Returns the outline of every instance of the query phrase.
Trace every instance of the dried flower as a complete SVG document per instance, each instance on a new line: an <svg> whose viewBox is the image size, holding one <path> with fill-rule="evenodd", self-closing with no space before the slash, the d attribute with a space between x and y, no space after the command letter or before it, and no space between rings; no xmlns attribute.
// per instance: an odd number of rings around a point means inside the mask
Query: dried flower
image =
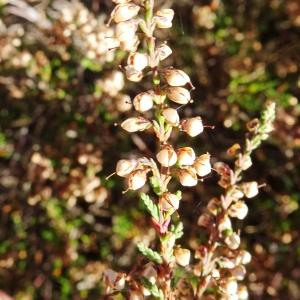
<svg viewBox="0 0 300 300"><path fill-rule="evenodd" d="M179 87L184 85L188 83L190 83L190 79L188 75L183 71L178 69L170 68L164 70L163 74L166 80L169 85L175 87Z"/></svg>
<svg viewBox="0 0 300 300"><path fill-rule="evenodd" d="M186 89L182 87L168 87L166 90L167 96L170 100L178 104L179 104L183 105L188 103L191 99L190 92Z"/></svg>
<svg viewBox="0 0 300 300"><path fill-rule="evenodd" d="M237 219L242 220L247 216L248 210L248 206L242 201L238 201L230 206L229 211L229 215L232 217L239 218Z"/></svg>
<svg viewBox="0 0 300 300"><path fill-rule="evenodd" d="M188 265L189 265L191 253L190 254L190 250L181 248L177 248L174 250L174 254L175 258L177 264L184 267Z"/></svg>
<svg viewBox="0 0 300 300"><path fill-rule="evenodd" d="M125 73L128 80L133 82L137 82L141 81L142 77L143 79L143 74L142 72L135 69L134 67L130 66L126 66L125 69Z"/></svg>
<svg viewBox="0 0 300 300"><path fill-rule="evenodd" d="M240 236L238 234L234 233L233 233L225 238L225 242L230 249L235 250L239 247L240 243Z"/></svg>
<svg viewBox="0 0 300 300"><path fill-rule="evenodd" d="M146 264L142 273L142 276L146 278L151 284L155 284L155 283L157 279L157 272L153 265L153 263L150 263Z"/></svg>
<svg viewBox="0 0 300 300"><path fill-rule="evenodd" d="M166 44L164 43L160 45L156 48L156 54L161 61L167 58L168 56L172 54L172 49Z"/></svg>
<svg viewBox="0 0 300 300"><path fill-rule="evenodd" d="M123 4L118 4L115 8L112 13L112 19L117 23L123 22L131 19L135 17L138 13L141 7L132 3L125 3Z"/></svg>
<svg viewBox="0 0 300 300"><path fill-rule="evenodd" d="M244 266L240 265L238 266L237 266L230 271L232 276L236 278L235 279L239 280L239 281L244 279L244 278L246 274L246 270Z"/></svg>
<svg viewBox="0 0 300 300"><path fill-rule="evenodd" d="M204 129L201 117L193 117L195 118L186 119L182 121L182 128L189 136L194 137L202 133Z"/></svg>
<svg viewBox="0 0 300 300"><path fill-rule="evenodd" d="M242 183L241 188L243 192L247 198L252 198L256 196L259 192L258 183L254 181L250 182Z"/></svg>
<svg viewBox="0 0 300 300"><path fill-rule="evenodd" d="M133 104L136 110L140 112L144 112L150 110L153 106L153 101L154 93L151 89L150 91L141 93L136 96L133 100Z"/></svg>
<svg viewBox="0 0 300 300"><path fill-rule="evenodd" d="M209 227L212 221L212 219L210 215L206 213L205 213L201 215L200 216L198 219L198 223L197 221L198 226L205 227L205 228Z"/></svg>
<svg viewBox="0 0 300 300"><path fill-rule="evenodd" d="M190 147L181 147L183 148L179 148L176 152L177 152L178 160L179 165L183 166L185 165L189 165L187 166L193 165L194 162L196 157L194 150Z"/></svg>
<svg viewBox="0 0 300 300"><path fill-rule="evenodd" d="M197 174L201 177L203 177L207 175L211 172L210 155L211 154L207 153L202 155L197 158L194 164L194 168L196 169Z"/></svg>
<svg viewBox="0 0 300 300"><path fill-rule="evenodd" d="M184 186L190 187L193 186L197 185L198 181L197 175L195 169L191 167L187 167L180 169L178 172L178 176L180 183Z"/></svg>
<svg viewBox="0 0 300 300"><path fill-rule="evenodd" d="M132 132L143 131L149 127L150 127L151 123L146 119L142 117L133 117L125 120L121 125L121 127L125 130L129 132Z"/></svg>
<svg viewBox="0 0 300 300"><path fill-rule="evenodd" d="M148 60L148 55L144 53L134 52L135 53L131 53L128 57L127 64L131 66L136 70L138 71L142 71L144 69L148 66L149 58Z"/></svg>
<svg viewBox="0 0 300 300"><path fill-rule="evenodd" d="M180 122L180 118L176 109L171 108L167 108L163 110L162 114L168 123L173 126L178 126L179 122Z"/></svg>
<svg viewBox="0 0 300 300"><path fill-rule="evenodd" d="M169 167L175 165L177 161L177 155L172 146L166 146L160 150L157 154L156 157L160 164L165 167Z"/></svg>
<svg viewBox="0 0 300 300"><path fill-rule="evenodd" d="M163 209L163 210L167 211L171 209L177 210L179 207L180 200L177 195L170 193L165 193L160 199L160 203Z"/></svg>
<svg viewBox="0 0 300 300"><path fill-rule="evenodd" d="M125 286L125 278L124 274L118 273L110 269L106 269L103 274L105 282L106 282L107 286L117 290L122 290Z"/></svg>
<svg viewBox="0 0 300 300"><path fill-rule="evenodd" d="M116 173L118 176L125 177L129 175L137 166L137 161L132 159L133 160L129 160L124 159L120 160L119 160L116 167Z"/></svg>
<svg viewBox="0 0 300 300"><path fill-rule="evenodd" d="M157 11L155 19L156 23L159 29L160 28L164 29L167 28L171 28L172 26L172 22L174 15L174 11L171 9L164 9Z"/></svg>
<svg viewBox="0 0 300 300"><path fill-rule="evenodd" d="M146 182L147 178L147 172L144 170L136 170L131 173L128 178L128 188L132 190L136 190L144 186Z"/></svg>

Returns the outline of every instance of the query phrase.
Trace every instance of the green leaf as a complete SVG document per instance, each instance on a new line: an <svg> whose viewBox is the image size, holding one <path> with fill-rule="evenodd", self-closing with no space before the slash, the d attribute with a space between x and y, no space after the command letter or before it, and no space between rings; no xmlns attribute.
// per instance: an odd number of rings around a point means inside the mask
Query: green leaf
<svg viewBox="0 0 300 300"><path fill-rule="evenodd" d="M183 234L183 224L184 223L180 222L176 224L176 226L175 224L173 228L171 228L172 233L175 235L175 239L179 239Z"/></svg>
<svg viewBox="0 0 300 300"><path fill-rule="evenodd" d="M156 284L153 284L149 282L146 278L142 278L141 280L144 287L156 298L160 299L164 299L163 291L156 286Z"/></svg>
<svg viewBox="0 0 300 300"><path fill-rule="evenodd" d="M160 217L159 216L159 209L157 205L155 205L148 195L144 193L141 194L141 199L147 210L155 220L159 221Z"/></svg>
<svg viewBox="0 0 300 300"><path fill-rule="evenodd" d="M137 244L137 246L138 250L146 257L150 260L156 263L161 264L163 260L159 253L149 248L141 242Z"/></svg>
<svg viewBox="0 0 300 300"><path fill-rule="evenodd" d="M152 187L154 192L155 192L159 197L162 193L159 180L154 176L150 177L150 183Z"/></svg>

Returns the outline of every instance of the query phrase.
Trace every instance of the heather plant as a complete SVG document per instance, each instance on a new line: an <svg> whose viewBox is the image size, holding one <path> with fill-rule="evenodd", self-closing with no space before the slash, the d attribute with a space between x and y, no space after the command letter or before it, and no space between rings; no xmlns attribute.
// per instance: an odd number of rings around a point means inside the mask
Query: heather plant
<svg viewBox="0 0 300 300"><path fill-rule="evenodd" d="M128 133L151 131L155 134L158 146L154 157L137 157L119 160L116 167L116 174L125 178L127 185L125 192L139 190L149 183L151 191L139 193L141 200L151 217L152 225L156 232L158 239L150 243L141 240L136 246L144 257L133 266L129 274L119 273L109 269L104 272L104 280L106 287L106 294L115 295L120 291L128 295L129 299L142 299L148 296L163 299L206 298L210 299L248 299L248 293L245 286L238 286L237 281L243 280L246 271L244 265L251 261L251 256L247 251L239 249L240 243L240 233L234 230L230 218L244 219L249 209L243 199L256 196L260 187L257 182L241 182L241 173L251 167L252 163L250 155L271 132L275 114L275 104L268 104L260 120L254 120L248 124L249 134L243 147L235 143L228 152L236 158L234 169L223 163L216 163L212 169L210 153L197 154L191 146L176 147L172 135L173 131L181 131L194 138L203 132L206 127L212 127L203 124L201 116L180 119L178 111L181 105L188 105L191 101L191 92L194 88L189 76L183 71L172 66L165 66L163 61L172 53L172 49L164 42L157 41L156 30L171 28L174 12L171 8L160 8L153 0L139 1L121 1L115 0L116 6L111 14L110 24L112 20L116 25L116 36L109 38L113 48L117 45L123 50L128 52L127 65L123 68L128 81L140 83L146 76L151 78L149 89L136 95L133 100L133 107L137 113L119 124ZM204 227L208 232L207 241L199 245L194 257L199 263L193 263L193 256L190 250L182 247L178 241L185 232L178 211L182 196L181 188L175 189L174 178L184 187L194 187L200 182L205 182L205 177L215 170L220 176L219 184L225 191L221 197L212 199L208 204L207 209L199 218L198 223L201 231ZM181 274L175 279L174 275L180 268Z"/></svg>

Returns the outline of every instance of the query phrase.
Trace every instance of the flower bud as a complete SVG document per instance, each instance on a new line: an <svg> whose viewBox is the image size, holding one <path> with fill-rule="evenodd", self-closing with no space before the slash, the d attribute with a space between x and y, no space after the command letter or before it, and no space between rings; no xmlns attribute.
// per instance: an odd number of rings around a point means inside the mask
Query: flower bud
<svg viewBox="0 0 300 300"><path fill-rule="evenodd" d="M131 53L128 57L127 64L131 66L136 70L138 71L142 71L144 69L148 66L148 55L144 53L134 52L135 53Z"/></svg>
<svg viewBox="0 0 300 300"><path fill-rule="evenodd" d="M172 49L166 44L163 44L159 45L156 49L156 53L158 57L161 61L165 59L170 55L172 54Z"/></svg>
<svg viewBox="0 0 300 300"><path fill-rule="evenodd" d="M207 228L208 227L209 227L212 221L212 219L210 215L206 213L205 213L201 215L200 216L198 219L198 223L197 221L198 226Z"/></svg>
<svg viewBox="0 0 300 300"><path fill-rule="evenodd" d="M191 253L190 254L190 250L181 248L177 248L174 250L174 254L175 258L177 264L184 267L188 265L189 265Z"/></svg>
<svg viewBox="0 0 300 300"><path fill-rule="evenodd" d="M240 265L238 266L237 266L233 269L230 271L232 276L236 279L240 281L243 280L246 274L246 270L244 266Z"/></svg>
<svg viewBox="0 0 300 300"><path fill-rule="evenodd" d="M193 117L195 118L186 119L182 121L182 128L189 136L194 137L198 135L203 132L203 125L201 117Z"/></svg>
<svg viewBox="0 0 300 300"><path fill-rule="evenodd" d="M229 211L229 215L232 217L239 218L237 219L242 220L247 216L248 210L248 206L242 201L238 201L230 206Z"/></svg>
<svg viewBox="0 0 300 300"><path fill-rule="evenodd" d="M194 168L196 169L197 174L201 177L203 177L207 175L211 172L210 155L211 154L207 153L202 155L197 158L194 164Z"/></svg>
<svg viewBox="0 0 300 300"><path fill-rule="evenodd" d="M167 82L170 86L177 87L182 86L188 83L190 83L190 79L188 75L183 71L178 69L171 68L167 68L163 73L165 78Z"/></svg>
<svg viewBox="0 0 300 300"><path fill-rule="evenodd" d="M104 279L106 283L106 285L117 290L121 290L124 288L125 284L125 278L124 274L118 273L110 269L108 269L103 272Z"/></svg>
<svg viewBox="0 0 300 300"><path fill-rule="evenodd" d="M167 96L168 98L175 103L183 105L188 103L191 99L190 92L186 89L182 87L170 87L166 89Z"/></svg>
<svg viewBox="0 0 300 300"><path fill-rule="evenodd" d="M165 146L164 148L157 153L156 157L160 164L165 167L169 167L175 165L177 161L177 155L172 146Z"/></svg>
<svg viewBox="0 0 300 300"><path fill-rule="evenodd" d="M194 150L190 147L182 147L177 150L178 161L179 165L193 165L194 162L196 157Z"/></svg>
<svg viewBox="0 0 300 300"><path fill-rule="evenodd" d="M241 250L238 255L236 259L238 265L239 264L246 264L250 263L252 258L250 253L248 251L242 250Z"/></svg>
<svg viewBox="0 0 300 300"><path fill-rule="evenodd" d="M129 175L137 166L137 161L132 159L133 160L129 160L124 159L120 160L119 160L116 167L116 173L118 176L125 177Z"/></svg>
<svg viewBox="0 0 300 300"><path fill-rule="evenodd" d="M197 185L198 181L197 175L195 169L191 167L187 167L180 169L178 172L178 176L180 183L184 186L190 187L193 186Z"/></svg>
<svg viewBox="0 0 300 300"><path fill-rule="evenodd" d="M234 233L229 236L228 235L225 239L225 242L230 249L235 250L239 247L240 243L240 236L238 234Z"/></svg>
<svg viewBox="0 0 300 300"><path fill-rule="evenodd" d="M150 110L153 106L153 101L154 93L151 89L150 91L144 92L137 95L133 100L133 104L136 110L140 112L144 112Z"/></svg>
<svg viewBox="0 0 300 300"><path fill-rule="evenodd" d="M174 11L171 9L163 9L158 11L157 12L155 18L156 23L158 27L159 28L163 28L161 29L167 28L171 28L172 26L172 22L174 15Z"/></svg>
<svg viewBox="0 0 300 300"><path fill-rule="evenodd" d="M136 38L136 33L138 26L138 22L135 21L137 20L128 20L130 21L122 22L116 25L116 29L115 30L116 34L116 38L121 42L123 42L133 40Z"/></svg>
<svg viewBox="0 0 300 300"><path fill-rule="evenodd" d="M132 107L131 100L129 96L127 95L119 94L116 100L116 107L119 112L125 112L131 109Z"/></svg>
<svg viewBox="0 0 300 300"><path fill-rule="evenodd" d="M176 109L171 108L167 108L163 110L162 114L168 123L173 126L177 126L179 124L180 120L180 118Z"/></svg>
<svg viewBox="0 0 300 300"><path fill-rule="evenodd" d="M143 79L143 74L142 72L137 70L130 66L126 66L128 67L125 67L125 73L128 80L133 82L137 82L141 81L142 77Z"/></svg>
<svg viewBox="0 0 300 300"><path fill-rule="evenodd" d="M118 4L115 8L112 13L112 17L115 22L118 23L126 21L131 19L135 17L138 13L141 7L132 3L126 3L124 4Z"/></svg>
<svg viewBox="0 0 300 300"><path fill-rule="evenodd" d="M251 198L256 196L257 195L259 191L258 187L258 183L254 181L250 182L247 182L242 184L241 187L243 192L247 198Z"/></svg>
<svg viewBox="0 0 300 300"><path fill-rule="evenodd" d="M136 190L144 186L146 182L147 178L146 171L142 170L136 170L131 173L128 178L128 185L129 189L134 190Z"/></svg>
<svg viewBox="0 0 300 300"><path fill-rule="evenodd" d="M247 300L249 298L249 294L247 288L244 286L240 286L242 287L239 287L238 291L237 295L238 293L238 299L241 300Z"/></svg>
<svg viewBox="0 0 300 300"><path fill-rule="evenodd" d="M130 132L144 131L146 129L151 125L150 121L142 117L133 117L125 120L121 125L122 128L127 131Z"/></svg>
<svg viewBox="0 0 300 300"><path fill-rule="evenodd" d="M160 199L160 203L164 211L167 211L171 209L177 210L179 207L180 200L177 195L170 193L165 193Z"/></svg>
<svg viewBox="0 0 300 300"><path fill-rule="evenodd" d="M155 284L157 277L157 272L155 268L154 268L152 263L148 263L145 267L142 273L142 276L148 280L151 284Z"/></svg>

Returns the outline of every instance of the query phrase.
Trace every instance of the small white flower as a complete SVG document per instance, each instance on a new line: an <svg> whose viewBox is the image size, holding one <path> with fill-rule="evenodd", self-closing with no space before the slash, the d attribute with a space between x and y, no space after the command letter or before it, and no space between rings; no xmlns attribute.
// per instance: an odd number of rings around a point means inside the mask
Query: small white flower
<svg viewBox="0 0 300 300"><path fill-rule="evenodd" d="M132 3L124 3L122 4L118 4L114 9L112 13L112 17L115 22L118 23L126 21L131 19L135 17L138 13L141 7Z"/></svg>
<svg viewBox="0 0 300 300"><path fill-rule="evenodd" d="M172 125L173 126L178 126L179 122L180 122L180 118L178 113L176 109L171 108L167 108L163 110L162 114L168 123Z"/></svg>
<svg viewBox="0 0 300 300"><path fill-rule="evenodd" d="M171 28L172 26L172 21L174 17L174 11L171 9L163 9L158 11L157 12L155 18L154 18L158 27L163 29L166 28Z"/></svg>
<svg viewBox="0 0 300 300"><path fill-rule="evenodd" d="M142 117L133 117L125 120L121 125L122 128L127 131L130 132L144 131L146 129L151 125L150 121Z"/></svg>
<svg viewBox="0 0 300 300"><path fill-rule="evenodd" d="M237 201L237 202L231 205L229 209L229 215L232 217L239 218L237 219L242 220L247 216L248 210L248 206L242 201Z"/></svg>
<svg viewBox="0 0 300 300"><path fill-rule="evenodd" d="M134 53L130 53L130 54L128 57L127 64L131 66L138 71L142 71L144 69L148 66L149 58L148 60L148 55L143 53L135 52Z"/></svg>
<svg viewBox="0 0 300 300"><path fill-rule="evenodd" d="M168 45L164 43L164 44L159 45L156 49L156 54L161 61L165 59L172 54L172 50Z"/></svg>
<svg viewBox="0 0 300 300"><path fill-rule="evenodd" d="M190 79L188 75L183 71L178 69L170 68L167 69L162 72L166 80L169 85L175 87L179 87L184 85L188 83L190 83Z"/></svg>
<svg viewBox="0 0 300 300"><path fill-rule="evenodd" d="M135 69L134 67L130 66L126 66L125 69L125 73L128 80L133 82L137 82L141 81L143 77L143 73L142 72Z"/></svg>
<svg viewBox="0 0 300 300"><path fill-rule="evenodd" d="M136 190L139 189L144 186L147 180L147 176L146 171L142 170L136 170L131 173L128 178L128 188L132 190Z"/></svg>
<svg viewBox="0 0 300 300"><path fill-rule="evenodd" d="M165 167L169 167L175 165L177 161L177 155L173 148L170 146L165 146L164 148L157 153L156 157L160 164Z"/></svg>
<svg viewBox="0 0 300 300"><path fill-rule="evenodd" d="M209 174L211 171L210 154L208 153L202 155L197 158L194 164L194 168L196 169L197 174L201 177L203 177Z"/></svg>
<svg viewBox="0 0 300 300"><path fill-rule="evenodd" d="M174 250L174 254L175 258L177 264L184 267L189 265L191 255L190 250L181 248L177 248Z"/></svg>
<svg viewBox="0 0 300 300"><path fill-rule="evenodd" d="M229 236L228 235L225 239L225 242L230 249L235 250L239 247L240 243L240 236L238 234L234 233Z"/></svg>
<svg viewBox="0 0 300 300"><path fill-rule="evenodd" d="M181 185L189 187L197 185L198 181L197 175L195 169L191 167L187 167L180 169L178 172L178 177L181 184Z"/></svg>
<svg viewBox="0 0 300 300"><path fill-rule="evenodd" d="M177 210L179 207L180 200L177 195L170 193L165 193L160 199L160 203L163 209L163 210L167 211L171 209Z"/></svg>
<svg viewBox="0 0 300 300"><path fill-rule="evenodd" d="M149 110L153 107L153 103L154 93L151 89L150 91L144 92L137 95L133 100L133 104L136 110L140 112L144 112Z"/></svg>
<svg viewBox="0 0 300 300"><path fill-rule="evenodd" d="M194 162L196 157L194 150L190 147L182 147L177 150L178 161L179 165L193 165Z"/></svg>
<svg viewBox="0 0 300 300"><path fill-rule="evenodd" d="M182 128L189 136L194 137L202 133L204 129L203 126L202 119L199 117L193 117L195 118L186 119L182 121Z"/></svg>
<svg viewBox="0 0 300 300"><path fill-rule="evenodd" d="M186 89L182 87L170 87L166 89L167 97L172 101L178 104L179 104L183 105L188 103L191 99L190 92Z"/></svg>
<svg viewBox="0 0 300 300"><path fill-rule="evenodd" d="M258 183L254 181L250 182L247 182L242 184L241 187L243 192L247 198L252 198L256 196L259 192Z"/></svg>
<svg viewBox="0 0 300 300"><path fill-rule="evenodd" d="M137 166L137 161L132 159L133 160L121 159L123 160L119 160L116 167L116 173L118 176L125 177L129 175Z"/></svg>

